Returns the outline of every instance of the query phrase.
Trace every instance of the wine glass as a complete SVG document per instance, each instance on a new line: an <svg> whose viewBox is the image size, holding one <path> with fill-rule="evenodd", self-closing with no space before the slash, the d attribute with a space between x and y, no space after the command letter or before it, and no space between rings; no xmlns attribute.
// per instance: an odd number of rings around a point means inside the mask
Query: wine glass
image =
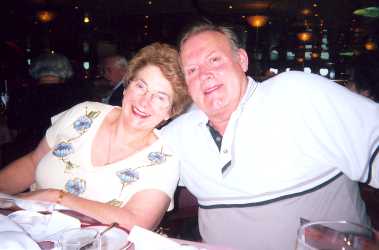
<svg viewBox="0 0 379 250"><path fill-rule="evenodd" d="M366 226L345 221L317 221L313 222L309 222L304 224L299 228L297 236L296 250L362 250L370 250L379 249L379 243L378 238L374 230Z"/></svg>
<svg viewBox="0 0 379 250"><path fill-rule="evenodd" d="M79 228L75 229L70 229L62 232L58 241L58 249L61 250L101 250L101 237L98 230L91 228Z"/></svg>

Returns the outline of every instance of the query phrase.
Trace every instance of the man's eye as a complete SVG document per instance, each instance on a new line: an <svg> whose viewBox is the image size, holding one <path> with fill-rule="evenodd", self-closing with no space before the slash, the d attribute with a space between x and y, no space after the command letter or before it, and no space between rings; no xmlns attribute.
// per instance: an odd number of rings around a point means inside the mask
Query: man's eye
<svg viewBox="0 0 379 250"><path fill-rule="evenodd" d="M220 60L220 58L218 57L211 57L210 60L211 63L214 63Z"/></svg>
<svg viewBox="0 0 379 250"><path fill-rule="evenodd" d="M145 86L142 82L138 81L136 84L136 87L142 89L146 88L145 87Z"/></svg>

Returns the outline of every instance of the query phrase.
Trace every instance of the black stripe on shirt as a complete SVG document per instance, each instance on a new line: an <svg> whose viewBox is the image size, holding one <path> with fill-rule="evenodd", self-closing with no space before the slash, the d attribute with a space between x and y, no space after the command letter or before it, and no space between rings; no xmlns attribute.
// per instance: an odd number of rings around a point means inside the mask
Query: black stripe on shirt
<svg viewBox="0 0 379 250"><path fill-rule="evenodd" d="M371 181L372 177L373 172L372 174L373 167L374 169L373 163L378 154L379 150L379 144L378 146L374 152L370 159L369 166L369 170L368 177L366 183L367 184Z"/></svg>
<svg viewBox="0 0 379 250"><path fill-rule="evenodd" d="M217 146L219 151L221 150L222 141L223 137L215 128L211 126L210 122L208 121L207 125L213 139Z"/></svg>
<svg viewBox="0 0 379 250"><path fill-rule="evenodd" d="M316 191L324 187L337 179L341 176L343 175L341 171L339 174L325 182L313 188L297 193L282 196L272 199L264 201L258 202L249 203L241 204L225 204L207 205L203 205L199 204L199 207L203 209L227 208L236 208L251 207L265 205L275 202L299 196Z"/></svg>
<svg viewBox="0 0 379 250"><path fill-rule="evenodd" d="M226 170L229 169L230 165L231 166L231 160L225 164L222 168L222 170L221 170L223 175L224 175Z"/></svg>

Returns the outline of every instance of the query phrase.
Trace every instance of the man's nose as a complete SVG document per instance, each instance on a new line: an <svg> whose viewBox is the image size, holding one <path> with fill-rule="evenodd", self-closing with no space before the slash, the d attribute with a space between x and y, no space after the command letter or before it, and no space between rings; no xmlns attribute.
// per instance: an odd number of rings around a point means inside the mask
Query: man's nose
<svg viewBox="0 0 379 250"><path fill-rule="evenodd" d="M208 68L204 66L200 67L199 68L199 74L200 80L204 81L209 79L213 76L212 75Z"/></svg>

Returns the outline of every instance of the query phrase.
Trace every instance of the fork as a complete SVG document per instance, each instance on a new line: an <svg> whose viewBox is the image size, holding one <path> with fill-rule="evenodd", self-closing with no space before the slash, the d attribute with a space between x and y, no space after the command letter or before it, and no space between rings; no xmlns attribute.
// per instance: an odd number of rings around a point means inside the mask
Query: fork
<svg viewBox="0 0 379 250"><path fill-rule="evenodd" d="M84 245L79 248L79 250L83 250L88 249L93 246L94 243L97 238L101 238L105 233L113 228L113 227L118 226L118 223L115 222L111 224L105 229L101 232L95 236L94 237L93 239Z"/></svg>

